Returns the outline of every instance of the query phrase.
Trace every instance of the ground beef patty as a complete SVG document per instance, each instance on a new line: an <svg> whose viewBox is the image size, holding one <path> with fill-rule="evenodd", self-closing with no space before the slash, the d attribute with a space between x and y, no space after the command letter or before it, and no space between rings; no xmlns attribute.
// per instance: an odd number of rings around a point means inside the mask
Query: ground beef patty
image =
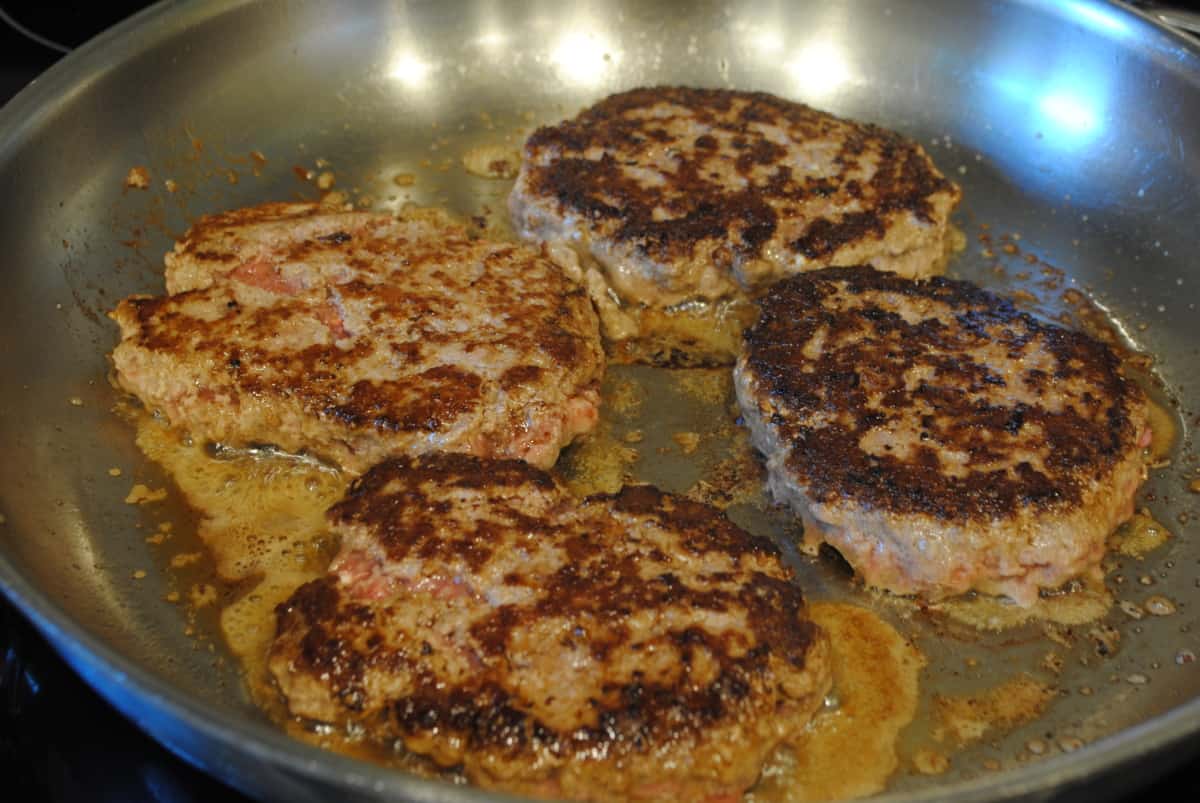
<svg viewBox="0 0 1200 803"><path fill-rule="evenodd" d="M960 197L959 189L939 172L919 145L893 132L871 125L849 121L763 93L670 87L636 89L611 96L570 120L535 131L525 144L523 163L509 202L515 227L524 237L567 242L601 267L591 280L609 339L616 341L617 356L667 363L732 362L747 310L745 297L784 275L828 266L867 263L909 276L925 276L936 269L946 248L948 215Z"/></svg>
<svg viewBox="0 0 1200 803"><path fill-rule="evenodd" d="M469 238L463 227L442 214L391 215L335 210L313 204L270 204L202 218L167 258L168 296L136 296L122 301L111 315L121 327L121 341L112 356L119 385L196 437L236 446L263 444L316 454L357 472L390 455L446 450L524 459L546 468L554 463L561 447L595 425L604 360L596 314L584 288L539 248Z"/></svg>
<svg viewBox="0 0 1200 803"><path fill-rule="evenodd" d="M460 766L470 780L486 787L535 796L603 801L733 799L754 782L772 749L803 730L830 686L830 658L826 636L809 620L801 592L771 542L747 534L714 509L643 485L578 501L550 475L521 462L442 454L382 463L358 479L328 517L343 544L328 576L303 586L277 609L277 634L270 652L269 667L293 715L343 727L381 744L399 743L445 767Z"/></svg>
<svg viewBox="0 0 1200 803"><path fill-rule="evenodd" d="M823 540L836 547L869 585L934 598L975 589L1031 604L1040 590L1098 570L1108 534L1132 513L1134 493L1146 474L1141 450L1148 443L1147 402L1139 387L1122 376L1113 350L1085 335L1036 321L1007 301L964 282L938 278L917 282L862 267L831 269L784 279L760 300L761 319L747 331L734 377L737 394L755 445L767 456L771 492L805 516L810 546Z"/></svg>

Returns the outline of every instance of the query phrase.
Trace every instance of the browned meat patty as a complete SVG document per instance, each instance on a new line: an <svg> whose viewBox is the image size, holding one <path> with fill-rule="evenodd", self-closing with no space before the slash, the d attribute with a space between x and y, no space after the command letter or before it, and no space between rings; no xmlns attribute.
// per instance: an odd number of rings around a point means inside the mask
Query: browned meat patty
<svg viewBox="0 0 1200 803"><path fill-rule="evenodd" d="M1147 403L1140 387L1123 377L1113 350L1083 334L1038 322L1005 300L966 283L938 278L917 282L862 267L831 269L784 279L760 300L761 319L749 330L734 374L737 394L755 445L767 456L770 490L804 516L811 546L822 540L836 547L869 585L935 598L975 589L1031 604L1040 591L1097 571L1109 533L1132 514L1134 493L1146 474L1141 450L1148 442Z"/></svg>
<svg viewBox="0 0 1200 803"><path fill-rule="evenodd" d="M343 284L353 279L383 281L396 269L395 263L381 256L398 251L399 240L410 239L427 250L465 245L467 233L447 215L436 210L422 210L405 220L388 215L355 211L311 203L272 202L203 216L193 224L183 239L165 256L167 292L171 294L208 287L217 282L230 279L286 294L299 288Z"/></svg>
<svg viewBox="0 0 1200 803"><path fill-rule="evenodd" d="M540 249L468 238L464 228L443 215L425 214L402 218L373 213L334 211L312 204L269 204L201 219L167 258L169 296L126 298L113 313L123 338L112 354L118 384L195 436L230 445L272 444L288 451L315 453L357 473L387 456L445 450L524 459L545 468L553 464L561 447L595 425L604 358L596 315L584 289Z"/></svg>
<svg viewBox="0 0 1200 803"><path fill-rule="evenodd" d="M553 477L524 463L442 454L382 463L358 479L328 517L343 546L328 576L303 586L277 609L277 631L268 664L293 715L343 727L381 744L399 743L445 767L460 766L469 779L483 786L536 796L596 800L671 800L732 799L754 782L764 760L777 745L802 731L830 687L830 655L824 634L809 620L801 592L771 542L748 535L712 508L641 485L577 501Z"/></svg>
<svg viewBox="0 0 1200 803"><path fill-rule="evenodd" d="M630 347L632 356L653 361L685 360L733 362L746 294L793 273L835 265L867 263L908 276L925 276L936 270L946 249L949 214L961 195L958 187L942 176L919 145L886 129L842 119L765 93L671 87L641 88L608 97L571 120L535 131L525 144L523 163L508 205L516 228L526 238L567 242L600 265L603 275L591 278L608 337L619 342L658 337L661 343Z"/></svg>

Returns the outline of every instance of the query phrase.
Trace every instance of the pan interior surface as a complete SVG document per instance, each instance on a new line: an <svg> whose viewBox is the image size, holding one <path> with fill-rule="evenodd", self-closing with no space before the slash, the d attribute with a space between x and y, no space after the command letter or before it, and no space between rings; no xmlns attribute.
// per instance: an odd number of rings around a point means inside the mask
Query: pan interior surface
<svg viewBox="0 0 1200 803"><path fill-rule="evenodd" d="M318 197L315 183L297 174L329 172L347 200L381 210L419 203L502 222L510 183L469 175L462 156L480 144L516 148L533 127L569 116L611 92L642 85L675 84L761 90L895 129L920 141L941 169L964 188L956 221L968 240L949 272L1004 292L1028 291L1035 312L1055 315L1063 290L1075 289L1115 320L1126 343L1153 359L1151 387L1180 430L1169 464L1154 470L1139 499L1175 536L1145 558L1125 558L1108 578L1122 600L1167 598L1174 613L1135 617L1115 607L1101 623L1119 634L1119 648L1102 656L1088 624L1053 644L1036 624L998 634L979 634L880 607L931 659L923 684L949 695L995 684L1021 667L1052 682L1059 693L1046 719L952 754L950 770L932 777L902 767L884 799L984 799L1035 794L1137 758L1200 729L1200 676L1187 658L1200 650L1200 548L1191 537L1199 511L1191 428L1200 408L1200 380L1195 371L1200 276L1192 263L1200 197L1200 58L1193 46L1119 7L1096 3L905 2L821 3L497 3L196 3L155 7L107 33L61 62L0 111L0 184L9 203L0 221L7 292L0 294L3 393L0 408L0 581L94 685L176 751L254 795L300 799L479 799L478 792L412 778L290 741L251 704L216 632L212 608L187 609L166 599L204 575L172 573L151 539L170 521L175 552L200 548L186 524L195 518L176 493L147 506L126 501L133 485L169 490L170 479L137 451L129 425L115 414L107 358L118 333L104 314L128 293L161 293L162 255L198 214L265 201ZM876 604L827 568L800 560L798 574L812 597ZM686 462L668 455L645 460L638 477L679 491L695 481ZM646 423L661 434L703 427L706 411L684 401ZM658 399L671 396L670 380L651 370L623 369ZM778 536L769 520L749 510L734 513L751 530ZM146 168L148 188L127 186L134 166ZM1051 650L1063 660L1058 672L1043 666Z"/></svg>

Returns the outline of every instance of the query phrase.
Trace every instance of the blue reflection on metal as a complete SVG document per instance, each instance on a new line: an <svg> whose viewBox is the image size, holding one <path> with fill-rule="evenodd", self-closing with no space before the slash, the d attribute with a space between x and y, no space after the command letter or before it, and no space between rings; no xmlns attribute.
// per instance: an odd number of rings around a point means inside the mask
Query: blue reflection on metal
<svg viewBox="0 0 1200 803"><path fill-rule="evenodd" d="M1063 4L1068 17L1089 27L1117 34L1125 34L1129 32L1129 26L1127 22L1119 17L1116 8L1102 4L1080 0L1069 0Z"/></svg>
<svg viewBox="0 0 1200 803"><path fill-rule="evenodd" d="M22 673L25 683L28 688L31 697L36 697L40 691L41 686L35 674L30 669L26 668Z"/></svg>
<svg viewBox="0 0 1200 803"><path fill-rule="evenodd" d="M1092 38L1077 29L1038 34L1028 31L1013 39L1011 30L1006 44L993 51L992 63L985 68L987 86L985 106L991 119L1005 121L1005 142L999 143L1000 159L1019 163L1049 157L1037 170L1044 176L1067 169L1069 162L1056 161L1067 156L1088 160L1101 148L1109 127L1109 115L1116 102L1114 94L1121 80L1103 46L1084 46ZM1120 7L1087 0L1065 0L1053 5L1063 17L1105 39L1116 39L1135 34L1135 29ZM1011 147L1025 136L1032 136L1033 152L1026 147ZM1027 163L1017 167L1027 171Z"/></svg>
<svg viewBox="0 0 1200 803"><path fill-rule="evenodd" d="M1116 116L1127 91L1122 72L1114 68L1111 49L1077 29L1072 31L998 30L998 43L977 66L979 115L964 118L962 141L970 141L1027 192L1043 193L1058 198L1067 193L1079 200L1111 191L1112 167L1109 156L1112 138L1125 122Z"/></svg>
<svg viewBox="0 0 1200 803"><path fill-rule="evenodd" d="M991 83L996 90L994 111L1001 113L1005 119L1025 120L1044 144L1058 149L1071 150L1084 145L1103 133L1107 108L1107 80L1103 73L1092 69L1086 64L1075 64L1052 72L1049 76L1037 75L996 77Z"/></svg>
<svg viewBox="0 0 1200 803"><path fill-rule="evenodd" d="M1042 95L1038 103L1038 109L1048 120L1055 124L1058 131L1065 135L1079 137L1087 137L1099 131L1101 121L1093 105L1077 96L1065 91L1061 91Z"/></svg>

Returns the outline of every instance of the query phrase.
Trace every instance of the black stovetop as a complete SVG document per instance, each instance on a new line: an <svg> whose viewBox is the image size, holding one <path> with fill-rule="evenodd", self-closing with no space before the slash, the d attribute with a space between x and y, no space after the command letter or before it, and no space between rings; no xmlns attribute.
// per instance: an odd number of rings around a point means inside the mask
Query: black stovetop
<svg viewBox="0 0 1200 803"><path fill-rule="evenodd" d="M250 800L194 768L158 744L111 707L72 671L20 613L0 594L0 799L25 803L185 803L204 801L239 803ZM63 50L76 46L147 4L146 2L93 2L27 3L0 2L0 104L60 58ZM1158 780L1153 761L1144 768L1146 786L1129 800L1200 800L1200 758ZM7 25L5 17L50 42L41 45Z"/></svg>

